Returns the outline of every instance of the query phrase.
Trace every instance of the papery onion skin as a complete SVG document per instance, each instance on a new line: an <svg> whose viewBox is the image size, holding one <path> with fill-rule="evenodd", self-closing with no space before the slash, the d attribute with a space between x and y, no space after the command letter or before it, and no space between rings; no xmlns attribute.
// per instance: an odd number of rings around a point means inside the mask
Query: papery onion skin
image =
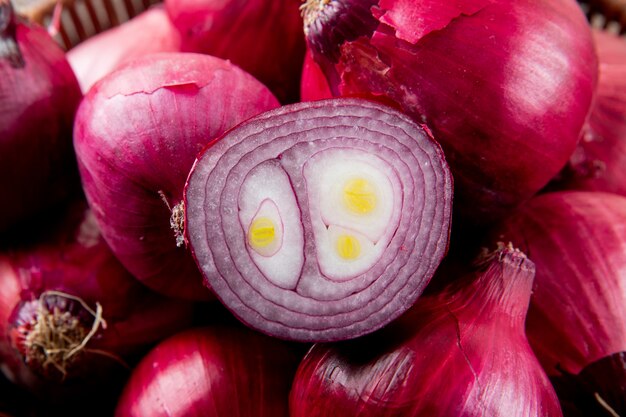
<svg viewBox="0 0 626 417"><path fill-rule="evenodd" d="M264 336L245 328L217 326L187 330L162 342L146 355L134 371L122 394L115 413L116 417L148 416L187 417L288 417L288 394L299 357L290 346L281 341Z"/></svg>
<svg viewBox="0 0 626 417"><path fill-rule="evenodd" d="M135 58L152 53L165 52L177 52L181 50L181 42L180 35L170 20L163 6L159 5L152 7L119 26L110 29L95 35L82 42L68 51L67 58L78 79L80 85L83 92L87 92L94 83L119 66Z"/></svg>
<svg viewBox="0 0 626 417"><path fill-rule="evenodd" d="M447 249L450 228L452 180L441 150L428 132L401 113L387 106L361 99L331 99L288 105L252 118L233 129L205 149L195 162L185 188L185 213L186 235L196 261L218 297L241 321L258 330L283 339L303 341L326 341L348 339L373 331L394 319L411 306L429 281ZM286 266L278 266L274 274L261 269L265 258L256 257L246 238L246 227L239 217L249 189L270 193L275 189L284 190L291 202L279 205L279 210L292 210L296 226L285 227L285 233L294 232L294 238L283 243L285 250L296 251L285 259L296 274L286 281L276 282ZM378 232L367 229L367 222L339 228L344 219L329 222L326 217L343 213L343 201L331 202L325 215L322 203L327 196L333 196L333 185L323 186L314 175L326 176L334 162L335 170L363 169L365 175L380 173L371 185L392 192L386 196L380 195L380 201L388 203L388 220ZM251 173L261 165L275 173L266 177L283 178L283 187L244 187L248 179L263 178ZM360 248L366 254L361 258L371 263L350 269L352 261L332 266L331 257L358 255ZM384 233L376 245L369 245L366 234ZM367 186L358 192L357 187L346 198L367 197ZM357 240L341 234L363 229ZM331 184L341 184L344 177L329 179Z"/></svg>
<svg viewBox="0 0 626 417"><path fill-rule="evenodd" d="M25 246L0 254L0 359L3 373L14 383L29 391L34 396L52 404L64 404L69 412L68 406L82 404L81 396L100 402L111 401L116 392L110 385L120 384L127 372L124 362L141 353L151 344L191 325L193 306L189 303L169 299L147 289L125 270L113 255L102 238L92 215L85 202L77 202L68 207L63 218L44 233L42 238ZM37 349L29 350L29 346L37 346L28 339L35 336L35 321L41 318L38 308L47 310L53 306L79 322L79 326L91 331L95 318L79 305L78 298L95 311L98 304L102 307L103 321L84 347L64 363L57 361L63 369L55 367L51 352L47 361L33 354ZM49 330L50 339L58 337L61 330ZM62 327L67 330L75 326Z"/></svg>
<svg viewBox="0 0 626 417"><path fill-rule="evenodd" d="M593 32L599 64L599 77L597 90L591 113L578 146L566 167L550 186L551 190L566 189L610 192L626 196L626 40L604 30L594 29Z"/></svg>
<svg viewBox="0 0 626 417"><path fill-rule="evenodd" d="M313 56L310 50L308 48L304 59L300 87L300 101L309 101L332 98L332 94L330 88L323 72L314 60Z"/></svg>
<svg viewBox="0 0 626 417"><path fill-rule="evenodd" d="M524 205L519 212L507 219L497 232L499 236L525 248L538 267L526 327L527 334L532 347L547 373L552 377L567 375L577 375L592 363L614 354L626 351L626 247L626 198L615 194L580 191L562 191L537 196ZM626 382L626 368L611 376L612 386L617 389Z"/></svg>
<svg viewBox="0 0 626 417"><path fill-rule="evenodd" d="M316 344L303 359L298 369L290 396L291 417L312 417L349 415L356 417L470 416L537 417L560 416L561 412L554 390L533 354L524 334L524 319L528 305L535 266L521 253L511 248L504 248L496 252L480 272L465 277L457 284L436 295L421 297L412 309L399 319L380 331L356 340L334 344Z"/></svg>
<svg viewBox="0 0 626 417"><path fill-rule="evenodd" d="M505 216L508 211L537 192L563 167L574 150L591 103L597 76L597 63L589 26L578 4L572 0L554 0L548 1L464 0L451 4L444 2L370 0L366 2L340 0L332 2L308 1L309 10L304 17L307 42L328 80L334 96L367 95L394 101L417 122L426 124L443 147L455 178L456 209L465 221L484 224Z"/></svg>
<svg viewBox="0 0 626 417"><path fill-rule="evenodd" d="M180 53L162 53L139 58L110 74L93 87L82 102L76 117L74 142L85 192L106 240L115 254L129 271L150 288L167 295L189 299L206 299L211 297L210 290L203 286L201 276L188 251L183 247L177 247L176 239L170 227L170 209L180 202L186 178L196 156L205 144L236 124L258 113L277 107L278 102L268 89L251 76L229 62L207 55Z"/></svg>
<svg viewBox="0 0 626 417"><path fill-rule="evenodd" d="M298 102L300 75L305 49L305 44L299 8L301 2L297 0L166 0L165 6L172 21L182 36L182 47L184 51L204 53L229 60L254 76L268 87L282 103Z"/></svg>
<svg viewBox="0 0 626 417"><path fill-rule="evenodd" d="M72 145L72 127L74 115L82 96L76 79L61 49L42 27L15 18L8 0L3 0L0 4L0 93L0 194L2 201L0 205L0 233L22 221L27 219L66 199L81 189Z"/></svg>

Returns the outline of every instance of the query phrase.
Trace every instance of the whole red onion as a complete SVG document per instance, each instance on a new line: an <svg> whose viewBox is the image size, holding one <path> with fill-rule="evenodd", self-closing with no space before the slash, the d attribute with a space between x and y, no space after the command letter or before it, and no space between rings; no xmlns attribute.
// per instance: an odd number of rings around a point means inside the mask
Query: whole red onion
<svg viewBox="0 0 626 417"><path fill-rule="evenodd" d="M254 76L268 87L282 103L298 101L299 83L305 48L305 44L299 8L300 0L166 0L165 5L170 17L182 36L182 47L184 51L204 53L229 60Z"/></svg>
<svg viewBox="0 0 626 417"><path fill-rule="evenodd" d="M446 251L449 237L452 194L452 179L440 148L428 132L395 109L362 99L329 99L288 105L259 115L240 124L207 147L195 162L185 188L185 226L189 244L206 280L224 304L245 323L265 333L290 340L315 341L341 340L369 333L393 320L412 305L430 280Z"/></svg>
<svg viewBox="0 0 626 417"><path fill-rule="evenodd" d="M128 61L147 54L161 52L175 52L180 51L181 36L170 20L163 6L157 5L145 11L119 26L110 29L95 35L80 43L68 51L67 58L78 79L83 92L87 92L95 82L121 65Z"/></svg>
<svg viewBox="0 0 626 417"><path fill-rule="evenodd" d="M475 416L506 417L545 417L562 415L559 404L550 382L534 356L524 333L524 320L528 306L535 265L520 252L509 247L503 247L485 259L483 268L442 293L423 297L402 317L381 331L356 340L329 345L315 344L299 365L290 396L291 417L345 416L360 417L411 417L418 416L441 417L471 417Z"/></svg>
<svg viewBox="0 0 626 417"><path fill-rule="evenodd" d="M557 390L562 400L595 404L596 411L585 415L606 415L596 410L600 404L594 396L604 399L620 416L626 414L626 368L623 356L626 351L626 197L598 192L570 192L549 193L533 198L499 228L498 237L510 240L524 249L537 265L537 274L526 325L526 330L531 346L548 374L561 384L567 385L573 379L583 387L584 394Z"/></svg>
<svg viewBox="0 0 626 417"><path fill-rule="evenodd" d="M569 163L555 182L551 185L551 189L570 189L611 192L626 196L626 39L596 28L593 33L599 62L599 77L596 95L591 114L583 132L582 138Z"/></svg>
<svg viewBox="0 0 626 417"><path fill-rule="evenodd" d="M189 330L174 336L157 345L136 367L119 401L115 417L161 417L288 417L288 394L298 361L298 357L293 349L285 343L248 330L235 327L220 327L215 326Z"/></svg>
<svg viewBox="0 0 626 417"><path fill-rule="evenodd" d="M383 0L308 0L304 8L305 34L315 59L325 73L334 96L367 95L394 101L417 122L426 124L442 146L455 177L455 208L464 219L484 224L504 215L511 209L537 192L564 166L574 149L591 103L597 75L597 63L589 25L575 0L463 0L452 2L441 1Z"/></svg>
<svg viewBox="0 0 626 417"><path fill-rule="evenodd" d="M186 248L179 247L170 224L171 208L180 202L186 178L197 154L206 144L229 128L254 115L279 105L268 89L251 76L229 62L206 55L186 53L163 53L138 58L110 74L94 86L85 97L76 116L74 142L85 192L106 240L115 254L129 271L150 288L172 296L190 299L207 299L211 292L203 286L199 271Z"/></svg>
<svg viewBox="0 0 626 417"><path fill-rule="evenodd" d="M37 396L54 403L77 404L80 396L85 395L102 400L116 392L109 384L112 377L119 383L126 372L124 363L153 343L182 329L191 323L192 304L168 299L147 289L129 274L111 253L100 234L92 214L85 202L73 204L66 212L64 219L53 227L43 239L26 246L0 254L0 358L2 372L13 382L24 387Z"/></svg>
<svg viewBox="0 0 626 417"><path fill-rule="evenodd" d="M73 192L80 189L75 159L72 147L72 126L76 109L82 96L77 81L61 49L42 27L15 18L9 0L0 0L0 201L0 233L20 221L41 213L51 206L65 199Z"/></svg>

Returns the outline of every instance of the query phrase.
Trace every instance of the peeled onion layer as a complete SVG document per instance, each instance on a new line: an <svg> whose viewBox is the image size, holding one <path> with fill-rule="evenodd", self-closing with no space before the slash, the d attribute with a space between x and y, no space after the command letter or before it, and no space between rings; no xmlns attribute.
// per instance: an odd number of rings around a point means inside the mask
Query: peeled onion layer
<svg viewBox="0 0 626 417"><path fill-rule="evenodd" d="M280 338L304 341L326 341L352 338L372 331L391 321L412 305L426 286L447 250L452 200L452 179L440 148L427 131L396 110L363 99L332 99L285 106L250 119L230 131L199 155L184 190L186 235L194 256L206 279L222 302L242 321L255 329Z"/></svg>

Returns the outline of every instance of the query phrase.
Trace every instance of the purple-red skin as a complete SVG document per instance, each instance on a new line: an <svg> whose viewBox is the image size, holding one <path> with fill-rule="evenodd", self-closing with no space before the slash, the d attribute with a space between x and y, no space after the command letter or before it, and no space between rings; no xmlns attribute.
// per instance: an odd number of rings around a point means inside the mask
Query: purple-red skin
<svg viewBox="0 0 626 417"><path fill-rule="evenodd" d="M0 256L0 355L5 375L14 383L23 387L38 397L55 402L78 400L77 395L98 393L107 383L108 378L124 373L125 369L122 363L145 349L151 344L191 325L193 309L190 303L169 299L149 290L128 273L113 255L99 233L95 220L83 201L69 206L61 220L39 240L17 249L3 252ZM27 363L22 355L25 351L24 332L28 332L41 299L48 310L55 307L71 313L89 329L94 318L76 302L62 297L52 296L41 298L47 291L58 291L81 299L92 309L96 310L96 302L101 305L106 328L99 328L82 353L67 368L67 373L64 377L52 366L46 367L35 361ZM108 397L100 392L100 398Z"/></svg>
<svg viewBox="0 0 626 417"><path fill-rule="evenodd" d="M151 53L168 52L177 52L181 50L181 42L180 35L171 22L163 6L156 5L118 26L95 35L80 43L68 51L67 58L78 79L83 92L87 92L94 83L126 62Z"/></svg>
<svg viewBox="0 0 626 417"><path fill-rule="evenodd" d="M324 71L335 96L367 95L394 101L417 122L426 124L442 146L455 176L455 209L463 220L484 225L504 216L510 210L537 192L564 166L574 149L591 104L597 77L597 63L589 25L578 4L572 0L552 0L548 1L466 0L444 3L439 1L337 0L329 3L319 12L312 12L304 17L308 45L312 50L316 61Z"/></svg>
<svg viewBox="0 0 626 417"><path fill-rule="evenodd" d="M325 76L319 65L315 62L311 51L307 48L302 69L302 72L300 88L300 97L301 101L311 101L332 98L332 94Z"/></svg>
<svg viewBox="0 0 626 417"><path fill-rule="evenodd" d="M578 375L593 363L626 350L626 197L602 192L576 191L564 191L544 194L531 199L497 229L497 238L511 241L525 250L538 267L526 327L530 344L547 373L552 377ZM626 383L626 367L614 368L607 362L606 375L614 389L620 390Z"/></svg>
<svg viewBox="0 0 626 417"><path fill-rule="evenodd" d="M283 342L257 333L245 328L213 326L188 330L163 341L147 354L134 370L122 394L115 413L115 417L216 417L220 416L239 417L288 417L288 394L299 358L294 349Z"/></svg>
<svg viewBox="0 0 626 417"><path fill-rule="evenodd" d="M333 344L316 344L303 359L298 369L290 396L291 417L351 416L356 417L472 417L476 416L509 417L537 417L562 416L559 404L549 380L534 356L524 333L524 320L528 305L535 266L522 253L506 248L495 254L482 270L464 278L441 293L420 298L412 309L395 322L378 332L357 340Z"/></svg>
<svg viewBox="0 0 626 417"><path fill-rule="evenodd" d="M553 190L560 189L597 191L610 192L626 196L626 40L614 34L594 28L593 32L599 64L599 76L596 94L591 113L578 146L568 164L558 177L549 187Z"/></svg>
<svg viewBox="0 0 626 417"><path fill-rule="evenodd" d="M82 96L79 86L62 50L41 26L16 19L7 1L1 1L0 6L0 95L0 201L0 233L22 221L44 212L50 207L79 192L80 185L72 143L72 126L75 113Z"/></svg>
<svg viewBox="0 0 626 417"><path fill-rule="evenodd" d="M448 248L452 198L452 179L441 149L426 130L395 109L365 99L342 98L292 104L264 113L241 124L210 145L198 156L185 187L185 211L186 237L195 259L215 294L240 320L253 328L279 338L306 342L344 340L372 332L396 318L411 306L427 285ZM398 228L383 255L369 270L344 282L334 282L323 275L318 264L309 210L306 181L302 173L302 165L312 154L335 147L353 148L376 154L394 167L403 185L402 210ZM269 281L250 259L237 214L237 197L242 181L255 165L268 160L274 160L288 176L299 207L303 226L305 261L295 288L282 288Z"/></svg>
<svg viewBox="0 0 626 417"><path fill-rule="evenodd" d="M207 299L212 296L210 290L204 286L202 278L186 247L177 247L174 232L170 227L170 209L181 201L186 178L198 152L210 141L238 123L263 111L278 107L278 102L268 89L251 76L229 62L206 55L186 53L164 53L143 57L128 63L96 84L85 97L77 113L74 140L84 190L106 240L115 254L129 271L148 287L167 295L188 299Z"/></svg>
<svg viewBox="0 0 626 417"><path fill-rule="evenodd" d="M298 102L300 76L305 50L305 43L299 7L301 3L299 0L166 0L165 5L170 18L181 34L183 51L203 53L229 60L254 76L268 87L282 103Z"/></svg>

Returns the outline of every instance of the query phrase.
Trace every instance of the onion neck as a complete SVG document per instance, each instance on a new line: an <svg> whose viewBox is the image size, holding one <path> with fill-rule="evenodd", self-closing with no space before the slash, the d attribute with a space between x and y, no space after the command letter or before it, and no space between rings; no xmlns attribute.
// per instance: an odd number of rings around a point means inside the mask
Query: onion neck
<svg viewBox="0 0 626 417"><path fill-rule="evenodd" d="M16 38L16 21L14 12L10 0L0 0L0 58L7 60L12 67L17 68L23 68L25 63Z"/></svg>
<svg viewBox="0 0 626 417"><path fill-rule="evenodd" d="M334 61L338 60L340 47L345 42L355 40L362 36L371 37L379 23L372 13L372 8L376 6L379 0L307 0L301 7L305 33L310 47L314 54L329 57Z"/></svg>
<svg viewBox="0 0 626 417"><path fill-rule="evenodd" d="M461 315L460 311L471 312L474 317L480 316L480 320L487 320L491 318L506 317L510 319L513 327L523 332L525 319L527 315L535 272L534 263L527 258L525 254L509 245L499 244L498 250L483 254L477 263L479 269L471 283L463 290L458 292L456 298L451 301L450 308L453 313Z"/></svg>

